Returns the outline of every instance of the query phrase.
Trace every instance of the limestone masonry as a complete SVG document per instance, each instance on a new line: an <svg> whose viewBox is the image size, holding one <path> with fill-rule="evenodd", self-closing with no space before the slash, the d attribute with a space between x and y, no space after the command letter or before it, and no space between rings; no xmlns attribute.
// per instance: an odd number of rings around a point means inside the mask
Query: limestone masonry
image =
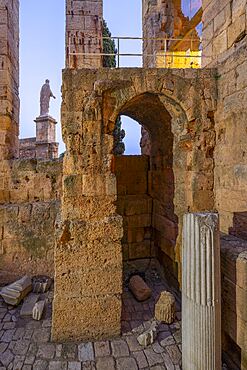
<svg viewBox="0 0 247 370"><path fill-rule="evenodd" d="M223 359L230 369L247 370L247 128L247 0L204 0L191 17L184 15L180 0L143 0L143 68L102 68L102 48L103 0L66 0L65 68L63 72L61 120L66 152L59 158L55 132L56 120L47 113L35 116L36 138L19 139L19 0L0 0L0 285L7 285L24 276L44 275L54 279L54 292L44 293L50 304L48 312L43 314L41 302L34 312L37 328L27 346L38 336L39 330L46 332L46 313L50 319L46 338L80 350L72 358L80 364L90 360L97 369L153 369L157 366L180 369L182 356L185 369L195 369L195 360L209 370L221 370L221 340ZM121 114L134 119L142 126L142 156L114 155L114 129ZM0 367L11 364L15 345L4 345L11 335L6 328L14 326L4 322L0 335ZM150 288L145 302L138 302L130 291L130 281L138 279ZM173 68L180 59L180 53L199 56L203 66L190 64L191 68ZM62 366L58 345L47 343L54 350L45 364L55 368L67 368L68 356ZM217 218L217 228L205 228L195 217L203 212ZM184 297L182 311L183 347L175 329L180 329L179 299L181 291ZM168 327L165 323L153 322L156 301L159 318L167 316L176 321ZM13 315L1 300L0 318L6 320ZM164 291L173 292L169 302L163 302ZM167 52L173 53L173 61L167 66ZM207 338L208 347L200 346L201 338ZM202 45L200 45L200 29L202 29ZM157 59L157 53L163 53L161 59ZM200 326L200 316L206 327ZM223 319L220 331L220 314Z"/></svg>

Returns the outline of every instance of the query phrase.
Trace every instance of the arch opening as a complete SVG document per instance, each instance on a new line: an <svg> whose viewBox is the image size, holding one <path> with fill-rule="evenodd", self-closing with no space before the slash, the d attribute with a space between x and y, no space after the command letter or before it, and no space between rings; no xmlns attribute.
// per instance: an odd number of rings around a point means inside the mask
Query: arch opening
<svg viewBox="0 0 247 370"><path fill-rule="evenodd" d="M134 98L125 104L120 113L138 122L148 134L148 140L142 140L142 149L143 155L133 156L115 156L117 185L117 213L123 217L123 236L122 243L125 272L124 276L127 282L132 272L145 273L150 265L159 262L165 271L165 275L170 275L177 279L177 273L174 261L176 240L178 233L178 220L174 208L174 202L175 184L173 166L173 150L174 136L172 130L172 117L162 102L158 94L146 93Z"/></svg>

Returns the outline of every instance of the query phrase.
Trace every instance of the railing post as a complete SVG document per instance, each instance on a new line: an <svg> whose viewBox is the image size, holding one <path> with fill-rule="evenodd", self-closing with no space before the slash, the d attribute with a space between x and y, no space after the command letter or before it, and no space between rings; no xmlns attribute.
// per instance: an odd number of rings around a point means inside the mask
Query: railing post
<svg viewBox="0 0 247 370"><path fill-rule="evenodd" d="M120 65L120 39L118 36L117 40L118 50L118 56L117 61L118 59L117 65L119 69Z"/></svg>

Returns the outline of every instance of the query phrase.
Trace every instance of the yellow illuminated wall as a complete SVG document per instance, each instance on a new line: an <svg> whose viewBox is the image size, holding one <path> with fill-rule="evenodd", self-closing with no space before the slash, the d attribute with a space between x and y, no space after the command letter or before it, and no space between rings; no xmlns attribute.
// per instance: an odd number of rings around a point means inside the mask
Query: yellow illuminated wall
<svg viewBox="0 0 247 370"><path fill-rule="evenodd" d="M156 67L159 68L201 68L201 51L184 51L164 52L160 51L156 57Z"/></svg>

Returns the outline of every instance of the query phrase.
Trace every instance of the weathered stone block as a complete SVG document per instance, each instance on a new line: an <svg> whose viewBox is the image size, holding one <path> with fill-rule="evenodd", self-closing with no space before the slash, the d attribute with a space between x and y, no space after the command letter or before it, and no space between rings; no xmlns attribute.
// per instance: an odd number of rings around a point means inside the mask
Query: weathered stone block
<svg viewBox="0 0 247 370"><path fill-rule="evenodd" d="M27 276L26 276L21 279L3 288L2 289L0 293L3 298L7 304L14 305L14 306L19 304L24 297L32 290L32 286L31 279Z"/></svg>
<svg viewBox="0 0 247 370"><path fill-rule="evenodd" d="M45 301L43 300L44 301L40 301L35 304L32 311L32 317L33 319L38 321L41 320L45 306Z"/></svg>
<svg viewBox="0 0 247 370"><path fill-rule="evenodd" d="M167 324L171 324L175 320L176 310L175 303L175 299L173 295L169 292L162 292L155 306L155 318L160 321L164 322Z"/></svg>
<svg viewBox="0 0 247 370"><path fill-rule="evenodd" d="M137 275L136 275L132 277L131 278L129 282L129 288L135 297L138 301L144 301L150 298L152 294L152 291L141 277Z"/></svg>

